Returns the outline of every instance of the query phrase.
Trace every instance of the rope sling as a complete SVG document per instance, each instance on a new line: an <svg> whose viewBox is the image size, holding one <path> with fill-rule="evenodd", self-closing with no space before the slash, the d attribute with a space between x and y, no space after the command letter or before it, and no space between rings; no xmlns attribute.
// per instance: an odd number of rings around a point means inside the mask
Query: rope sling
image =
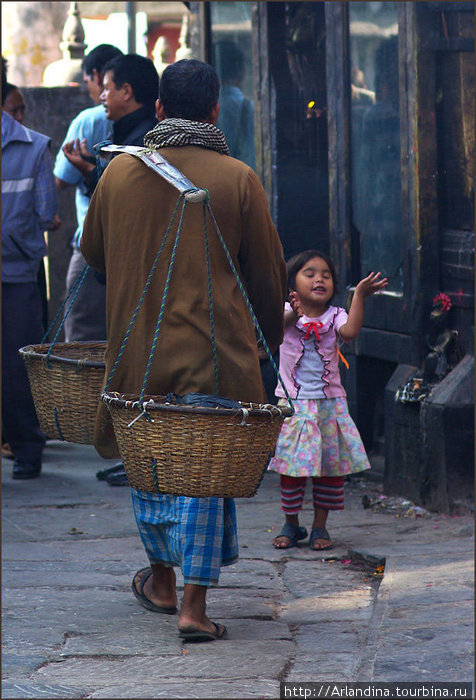
<svg viewBox="0 0 476 700"><path fill-rule="evenodd" d="M139 489L193 496L250 496L255 493L265 472L284 418L295 413L292 403L210 205L209 191L195 186L157 152L141 147L106 145L100 150L110 153L125 152L138 158L180 191L162 241L153 262L142 292L106 381L102 398L112 414L115 435L130 484ZM167 300L180 242L186 207L201 205L202 210L209 321L215 396L201 398L217 400L215 409L209 403L189 405L181 404L173 393L165 397L147 396L146 390L167 304ZM209 219L220 242L257 333L278 379L284 388L290 407L236 402L233 408L223 408L223 400L219 396L219 379L210 252ZM176 229L159 309L140 393L134 396L108 391L123 356L134 325L150 286L160 258L176 224Z"/></svg>

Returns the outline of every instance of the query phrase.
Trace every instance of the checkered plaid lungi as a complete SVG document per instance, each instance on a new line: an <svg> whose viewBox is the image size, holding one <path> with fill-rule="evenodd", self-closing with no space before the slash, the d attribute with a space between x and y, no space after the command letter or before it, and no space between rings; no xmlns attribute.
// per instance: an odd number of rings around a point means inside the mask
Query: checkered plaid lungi
<svg viewBox="0 0 476 700"><path fill-rule="evenodd" d="M232 564L238 559L238 546L235 504L233 498L194 498L164 494L155 494L131 488L134 512L140 535L145 549L151 564L161 563L167 566L180 566L184 579L184 583L208 586L218 582L220 567Z"/></svg>

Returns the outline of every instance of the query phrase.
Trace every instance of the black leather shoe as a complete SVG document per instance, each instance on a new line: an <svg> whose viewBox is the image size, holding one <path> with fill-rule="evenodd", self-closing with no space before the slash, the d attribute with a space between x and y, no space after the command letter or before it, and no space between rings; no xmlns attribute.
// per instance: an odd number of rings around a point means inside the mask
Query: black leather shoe
<svg viewBox="0 0 476 700"><path fill-rule="evenodd" d="M122 467L122 471L118 472L112 474L106 478L107 483L111 486L128 486L129 484L125 470Z"/></svg>
<svg viewBox="0 0 476 700"><path fill-rule="evenodd" d="M96 473L96 478L103 481L107 480L109 476L113 475L117 473L124 473L123 463L119 462L111 467L101 470Z"/></svg>
<svg viewBox="0 0 476 700"><path fill-rule="evenodd" d="M12 479L29 479L36 478L40 475L41 471L41 462L29 463L19 460L15 460L13 466Z"/></svg>

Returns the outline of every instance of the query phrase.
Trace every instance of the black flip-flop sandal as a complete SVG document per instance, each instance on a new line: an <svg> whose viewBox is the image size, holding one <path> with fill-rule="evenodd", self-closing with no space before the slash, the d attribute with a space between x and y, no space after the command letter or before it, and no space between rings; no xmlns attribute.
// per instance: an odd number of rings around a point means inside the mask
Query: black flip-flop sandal
<svg viewBox="0 0 476 700"><path fill-rule="evenodd" d="M145 567L137 572L136 572L131 585L134 595L143 607L154 612L165 614L175 614L177 611L177 607L163 607L155 604L145 596L143 589L146 582L152 574L151 567ZM138 590L135 581L136 577L144 572L148 572L140 580L140 586Z"/></svg>
<svg viewBox="0 0 476 700"><path fill-rule="evenodd" d="M215 632L211 632L194 628L186 628L179 631L179 637L185 641L202 642L209 641L213 641L224 638L226 635L227 631L225 626L212 622L215 628Z"/></svg>

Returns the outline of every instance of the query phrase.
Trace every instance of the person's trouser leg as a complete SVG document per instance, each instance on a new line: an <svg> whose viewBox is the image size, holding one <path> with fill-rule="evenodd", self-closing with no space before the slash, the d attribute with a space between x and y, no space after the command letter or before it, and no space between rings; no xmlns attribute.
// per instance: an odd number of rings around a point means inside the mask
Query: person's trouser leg
<svg viewBox="0 0 476 700"><path fill-rule="evenodd" d="M2 283L2 422L5 438L9 444L16 460L31 464L40 463L45 441L45 437L39 426L31 392L25 363L18 351L23 346L40 343L43 336L41 299L37 282L28 283Z"/></svg>
<svg viewBox="0 0 476 700"><path fill-rule="evenodd" d="M312 477L313 491L313 504L315 509L319 508L327 510L340 510L344 508L344 476L338 476L334 477Z"/></svg>
<svg viewBox="0 0 476 700"><path fill-rule="evenodd" d="M65 321L64 328L66 342L87 341L97 341L106 339L106 285L99 282L91 268L86 275L80 287L76 298ZM79 250L74 248L69 264L66 282L66 294L68 294L75 282L81 275L87 263Z"/></svg>
<svg viewBox="0 0 476 700"><path fill-rule="evenodd" d="M288 516L297 514L301 511L304 497L306 482L306 477L292 477L282 474L280 475L281 495L281 510Z"/></svg>

